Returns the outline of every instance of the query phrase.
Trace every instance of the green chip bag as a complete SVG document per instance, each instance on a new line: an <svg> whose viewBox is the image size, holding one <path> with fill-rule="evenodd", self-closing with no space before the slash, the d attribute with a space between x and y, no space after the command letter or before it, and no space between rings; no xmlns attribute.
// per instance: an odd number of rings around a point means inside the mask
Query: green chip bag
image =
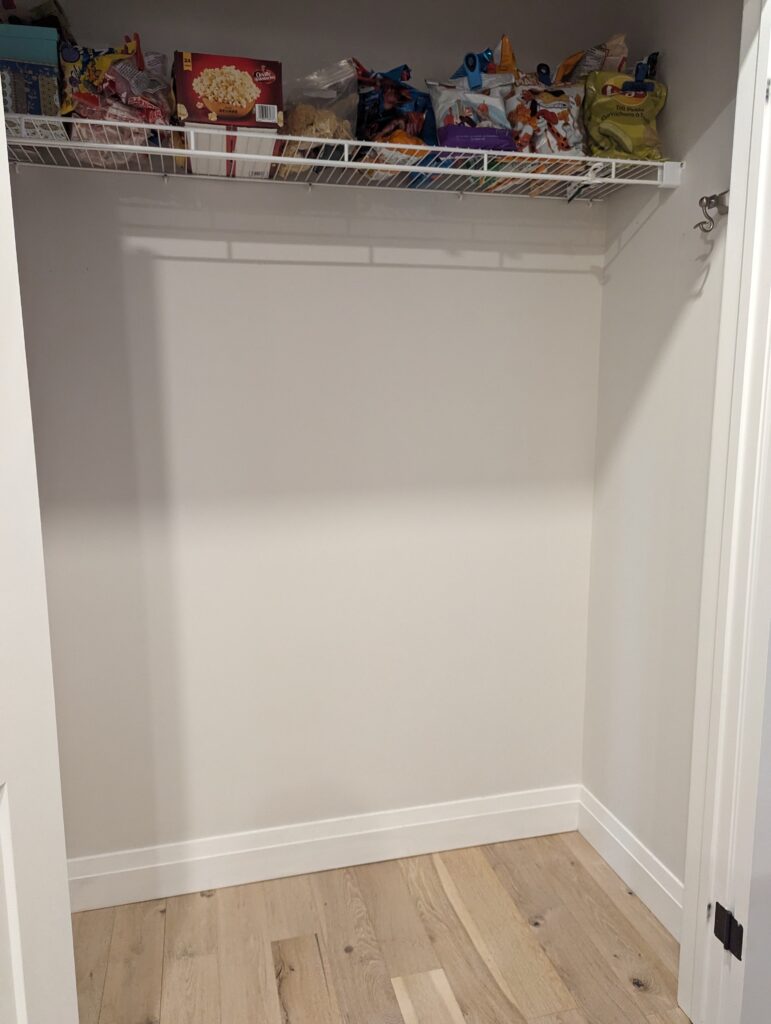
<svg viewBox="0 0 771 1024"><path fill-rule="evenodd" d="M653 86L652 91L623 91L624 83L635 83L634 77L623 73L602 71L592 73L587 77L584 105L584 118L592 155L616 158L655 160L663 160L657 129L656 119L665 104L667 93L666 86L659 82L647 82Z"/></svg>

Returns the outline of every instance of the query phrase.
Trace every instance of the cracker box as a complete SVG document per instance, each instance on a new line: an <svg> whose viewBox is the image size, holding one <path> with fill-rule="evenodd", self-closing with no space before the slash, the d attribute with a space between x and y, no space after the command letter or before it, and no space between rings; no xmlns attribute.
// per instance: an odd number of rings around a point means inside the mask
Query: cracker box
<svg viewBox="0 0 771 1024"><path fill-rule="evenodd" d="M276 129L284 125L281 67L280 62L188 52L175 52L174 65L174 78L179 121L233 127Z"/></svg>

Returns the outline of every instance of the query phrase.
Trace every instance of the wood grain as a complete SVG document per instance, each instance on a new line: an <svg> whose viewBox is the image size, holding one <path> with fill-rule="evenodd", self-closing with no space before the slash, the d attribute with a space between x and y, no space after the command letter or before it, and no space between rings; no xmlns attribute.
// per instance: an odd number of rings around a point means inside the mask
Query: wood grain
<svg viewBox="0 0 771 1024"><path fill-rule="evenodd" d="M218 894L214 892L180 896L167 901L166 938L163 961L162 1019L169 1024L221 1024L219 976L217 950L218 933L217 924L217 908Z"/></svg>
<svg viewBox="0 0 771 1024"><path fill-rule="evenodd" d="M282 1014L282 1024L341 1024L342 1020L335 993L331 986L318 934L283 940L273 943L272 952L277 992Z"/></svg>
<svg viewBox="0 0 771 1024"><path fill-rule="evenodd" d="M281 1024L281 1014L271 955L264 887L260 885L246 885L218 891L216 903L217 929L217 957L222 1021L228 1024Z"/></svg>
<svg viewBox="0 0 771 1024"><path fill-rule="evenodd" d="M354 868L354 874L365 904L387 968L391 977L421 975L441 967L436 952L427 934L411 896L398 862L388 862Z"/></svg>
<svg viewBox="0 0 771 1024"><path fill-rule="evenodd" d="M259 887L264 896L264 911L266 918L266 931L271 941L322 932L322 919L317 907L309 875L277 879L261 883Z"/></svg>
<svg viewBox="0 0 771 1024"><path fill-rule="evenodd" d="M559 837L545 837L538 845L539 853L556 895L582 924L588 936L615 974L618 980L646 1015L671 1009L677 1006L677 979L664 965L653 949L643 941L628 919L602 889Z"/></svg>
<svg viewBox="0 0 771 1024"><path fill-rule="evenodd" d="M73 935L78 1003L80 1024L98 1024L101 1009L111 941L116 912L115 908L73 914Z"/></svg>
<svg viewBox="0 0 771 1024"><path fill-rule="evenodd" d="M403 1024L403 1019L397 1002L386 966L353 871L346 869L322 873L312 877L312 885L323 923L325 947L330 967L331 978L346 1022L355 1024Z"/></svg>
<svg viewBox="0 0 771 1024"><path fill-rule="evenodd" d="M618 982L615 974L588 936L583 926L556 896L551 880L538 855L538 848L528 845L529 841L525 840L514 844L499 844L485 849L499 877L526 918L534 934L575 999L579 1010L593 1024L646 1024L646 1019L635 1002Z"/></svg>
<svg viewBox="0 0 771 1024"><path fill-rule="evenodd" d="M394 978L393 986L406 1024L465 1024L465 1019L443 970L438 969L433 971Z"/></svg>
<svg viewBox="0 0 771 1024"><path fill-rule="evenodd" d="M164 900L123 906L116 909L101 1011L99 1019L100 1024L158 1024L160 1017L163 952L166 913Z"/></svg>
<svg viewBox="0 0 771 1024"><path fill-rule="evenodd" d="M592 848L578 834L567 834L278 880L74 915L73 931L81 1024L689 1024L676 1005L677 944Z"/></svg>
<svg viewBox="0 0 771 1024"><path fill-rule="evenodd" d="M527 1020L569 1009L575 1009L575 1002L502 884L482 851L478 849L467 849L434 856L434 864L449 900L477 950L501 989Z"/></svg>
<svg viewBox="0 0 771 1024"><path fill-rule="evenodd" d="M660 1014L655 1014L648 1017L648 1024L690 1024L689 1019L681 1009L676 1008Z"/></svg>
<svg viewBox="0 0 771 1024"><path fill-rule="evenodd" d="M584 838L577 832L562 834L559 839L590 874L605 894L625 916L640 937L650 948L655 949L660 960L673 977L677 977L679 960L679 947L677 942L652 913Z"/></svg>
<svg viewBox="0 0 771 1024"><path fill-rule="evenodd" d="M468 1024L524 1024L525 1018L500 989L457 916L449 900L430 857L419 857L401 862L401 867L424 926Z"/></svg>

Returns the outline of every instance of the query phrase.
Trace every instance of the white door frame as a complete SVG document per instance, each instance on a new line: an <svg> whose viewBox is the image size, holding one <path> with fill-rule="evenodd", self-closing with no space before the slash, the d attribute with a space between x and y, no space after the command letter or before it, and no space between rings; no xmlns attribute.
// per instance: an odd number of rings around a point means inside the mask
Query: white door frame
<svg viewBox="0 0 771 1024"><path fill-rule="evenodd" d="M4 121L0 98L0 852L3 891L0 895L0 984L4 985L0 1014L18 1024L76 1024L78 1017L47 609L39 506Z"/></svg>
<svg viewBox="0 0 771 1024"><path fill-rule="evenodd" d="M771 287L771 106L767 101L771 47L771 4L763 0L745 0L735 126L723 302L721 316L703 574L680 969L679 1002L696 1024L739 1024L744 966L724 951L713 935L712 903L717 899L746 924L749 896L771 602L771 574L764 541L771 526L771 496L769 489L771 414L769 407L769 294Z"/></svg>

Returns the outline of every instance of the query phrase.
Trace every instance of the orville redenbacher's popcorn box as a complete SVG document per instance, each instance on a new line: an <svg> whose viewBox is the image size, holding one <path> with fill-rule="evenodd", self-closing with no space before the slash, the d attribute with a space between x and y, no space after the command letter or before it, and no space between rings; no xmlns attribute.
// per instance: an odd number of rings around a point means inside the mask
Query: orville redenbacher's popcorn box
<svg viewBox="0 0 771 1024"><path fill-rule="evenodd" d="M252 154L273 155L276 132L284 123L281 69L280 62L188 52L175 52L174 65L174 79L177 117L183 123L195 123L212 128L225 127L226 131L195 131L195 149L213 153L211 157L190 157L190 170L196 174L248 177L268 177L271 165L269 161L249 161L222 158L216 154Z"/></svg>
<svg viewBox="0 0 771 1024"><path fill-rule="evenodd" d="M280 62L188 52L176 52L174 60L174 78L177 106L177 115L181 121L207 124L270 129L284 126L281 68Z"/></svg>

